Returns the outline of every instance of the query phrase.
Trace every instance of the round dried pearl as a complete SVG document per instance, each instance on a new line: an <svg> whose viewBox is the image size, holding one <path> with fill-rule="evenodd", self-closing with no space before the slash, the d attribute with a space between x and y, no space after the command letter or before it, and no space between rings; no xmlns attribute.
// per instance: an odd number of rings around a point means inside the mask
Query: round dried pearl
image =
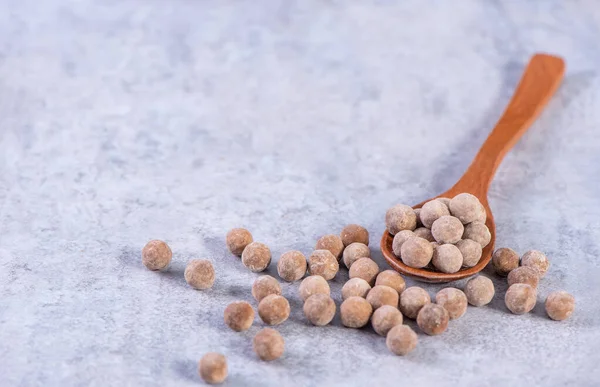
<svg viewBox="0 0 600 387"><path fill-rule="evenodd" d="M254 310L251 305L247 302L243 301L238 301L229 304L225 309L224 314L224 320L227 325L233 330L238 332L248 330L252 324L254 320L255 315Z"/></svg>
<svg viewBox="0 0 600 387"><path fill-rule="evenodd" d="M535 250L530 250L523 255L521 259L521 266L527 266L532 267L537 270L540 278L544 277L549 267L549 262L546 256L542 252Z"/></svg>
<svg viewBox="0 0 600 387"><path fill-rule="evenodd" d="M394 253L397 257L401 257L401 248L404 243L405 242L412 237L415 236L414 232L410 230L404 230L397 233L396 234L393 239L392 245L392 249Z"/></svg>
<svg viewBox="0 0 600 387"><path fill-rule="evenodd" d="M463 239L470 239L475 241L479 243L482 247L486 247L491 241L491 234L487 226L481 222L475 221L465 226L463 235L462 236Z"/></svg>
<svg viewBox="0 0 600 387"><path fill-rule="evenodd" d="M373 310L371 304L365 299L361 297L350 297L343 301L340 307L340 313L342 324L347 327L352 328L361 328L367 324L371 316Z"/></svg>
<svg viewBox="0 0 600 387"><path fill-rule="evenodd" d="M473 267L478 263L481 258L482 254L482 248L479 243L469 239L464 239L457 242L456 245L460 251L463 257L463 266L468 267Z"/></svg>
<svg viewBox="0 0 600 387"><path fill-rule="evenodd" d="M507 279L509 286L518 283L522 283L527 284L533 287L533 288L537 288L539 281L539 274L535 268L525 266L521 266L511 271L508 275Z"/></svg>
<svg viewBox="0 0 600 387"><path fill-rule="evenodd" d="M234 228L227 233L226 238L226 244L231 253L238 256L241 256L246 246L253 242L253 238L250 232L243 228Z"/></svg>
<svg viewBox="0 0 600 387"><path fill-rule="evenodd" d="M451 214L460 220L463 224L467 224L482 218L482 211L485 215L485 209L478 199L478 198L471 194L467 193L460 193L450 200L449 207Z"/></svg>
<svg viewBox="0 0 600 387"><path fill-rule="evenodd" d="M337 260L330 251L326 250L315 250L309 257L308 263L309 269L311 275L319 275L328 280L333 279L339 270L339 264Z"/></svg>
<svg viewBox="0 0 600 387"><path fill-rule="evenodd" d="M342 255L344 249L344 245L340 236L331 234L320 237L316 244L315 250L327 250L331 252L336 258L339 261Z"/></svg>
<svg viewBox="0 0 600 387"><path fill-rule="evenodd" d="M573 296L565 291L557 291L550 294L547 298L545 302L545 309L549 317L554 320L561 321L566 319L570 317L574 310L575 306L575 300Z"/></svg>
<svg viewBox="0 0 600 387"><path fill-rule="evenodd" d="M469 280L466 285L464 291L465 294L469 303L474 306L482 306L488 304L492 299L495 293L494 285L490 279L486 277L480 275Z"/></svg>
<svg viewBox="0 0 600 387"><path fill-rule="evenodd" d="M438 335L444 332L447 328L449 320L449 313L445 308L436 304L430 303L423 306L419 312L417 318L417 324L423 332L429 335Z"/></svg>
<svg viewBox="0 0 600 387"><path fill-rule="evenodd" d="M343 254L343 261L348 270L356 260L366 257L370 257L370 251L368 246L362 243L355 242L349 245L344 249Z"/></svg>
<svg viewBox="0 0 600 387"><path fill-rule="evenodd" d="M394 206L387 210L385 218L386 226L389 232L393 235L401 231L406 230L415 230L417 221L414 210L410 206L399 204Z"/></svg>
<svg viewBox="0 0 600 387"><path fill-rule="evenodd" d="M512 270L516 269L519 265L519 255L513 250L509 248L499 248L493 253L492 258L492 264L496 273L502 276L507 276Z"/></svg>
<svg viewBox="0 0 600 387"><path fill-rule="evenodd" d="M397 325L401 325L403 321L403 317L400 311L396 308L392 306L388 305L383 305L374 312L371 318L371 322L372 326L376 333L380 335L385 337L391 329Z"/></svg>
<svg viewBox="0 0 600 387"><path fill-rule="evenodd" d="M458 242L463 236L464 231L464 227L460 220L453 216L446 216L439 217L433 224L431 230L432 234L436 241L442 244L447 243L453 244Z"/></svg>
<svg viewBox="0 0 600 387"><path fill-rule="evenodd" d="M299 294L303 301L304 301L314 294L323 294L330 295L330 287L326 280L322 277L317 275L313 275L306 278L302 281L299 287Z"/></svg>
<svg viewBox="0 0 600 387"><path fill-rule="evenodd" d="M202 259L193 259L187 265L184 273L184 277L186 281L192 288L200 290L208 289L213 286L215 279L215 272L212 264L210 261Z"/></svg>
<svg viewBox="0 0 600 387"><path fill-rule="evenodd" d="M228 374L227 361L224 355L217 353L207 353L200 359L198 366L198 371L200 376L206 383L213 384L219 384L224 382Z"/></svg>
<svg viewBox="0 0 600 387"><path fill-rule="evenodd" d="M289 282L293 282L299 280L303 278L307 270L307 264L306 257L299 251L292 250L282 254L277 264L277 270L280 277L284 280Z"/></svg>
<svg viewBox="0 0 600 387"><path fill-rule="evenodd" d="M521 315L530 312L534 307L536 303L537 293L535 289L529 285L521 283L516 283L509 287L505 295L505 303L508 309L514 314Z"/></svg>
<svg viewBox="0 0 600 387"><path fill-rule="evenodd" d="M350 297L356 296L360 297L365 298L371 289L371 287L368 282L361 278L353 278L348 280L343 286L341 291L342 293L342 299L345 300Z"/></svg>
<svg viewBox="0 0 600 387"><path fill-rule="evenodd" d="M444 197L440 197L435 199L436 200L440 201L448 207L449 210L450 201L450 198Z"/></svg>
<svg viewBox="0 0 600 387"><path fill-rule="evenodd" d="M444 244L435 248L432 259L433 266L442 272L447 273L455 273L459 271L462 266L463 262L463 257L459 249L455 245L449 244Z"/></svg>
<svg viewBox="0 0 600 387"><path fill-rule="evenodd" d="M432 234L430 229L424 227L420 227L420 228L415 229L414 234L415 236L420 237L427 240L427 241L431 242L435 241Z"/></svg>
<svg viewBox="0 0 600 387"><path fill-rule="evenodd" d="M368 282L370 285L374 284L376 277L379 272L379 268L376 262L369 258L361 258L354 262L349 271L349 278L361 278Z"/></svg>
<svg viewBox="0 0 600 387"><path fill-rule="evenodd" d="M423 227L423 223L421 222L420 217L421 208L416 208L418 209L414 209L414 211L416 218L416 227Z"/></svg>
<svg viewBox="0 0 600 387"><path fill-rule="evenodd" d="M386 340L386 345L390 351L396 355L402 356L406 355L410 352L415 349L418 341L416 333L407 325L397 325L390 330L387 335Z"/></svg>
<svg viewBox="0 0 600 387"><path fill-rule="evenodd" d="M437 304L445 308L448 312L450 319L456 319L462 316L466 312L468 303L467 298L463 291L455 288L444 288L437 293L435 299Z"/></svg>
<svg viewBox="0 0 600 387"><path fill-rule="evenodd" d="M283 355L285 345L283 337L276 330L269 328L264 328L255 335L253 342L253 349L260 359L264 361L271 361L277 359Z"/></svg>
<svg viewBox="0 0 600 387"><path fill-rule="evenodd" d="M399 296L397 291L392 288L388 286L382 285L375 285L369 292L366 298L373 308L375 310L384 305L389 305L397 308L398 306Z"/></svg>
<svg viewBox="0 0 600 387"><path fill-rule="evenodd" d="M426 228L431 228L435 220L443 216L451 215L448 208L442 201L436 200L431 200L423 205L420 213L420 217L421 221Z"/></svg>
<svg viewBox="0 0 600 387"><path fill-rule="evenodd" d="M308 298L305 302L303 307L303 311L308 320L315 326L324 326L330 323L334 317L336 309L335 303L330 296L323 294L315 294Z"/></svg>
<svg viewBox="0 0 600 387"><path fill-rule="evenodd" d="M398 294L402 293L406 287L405 281L401 275L397 272L393 270L386 270L379 273L376 278L375 285L383 285L388 286L396 290Z"/></svg>
<svg viewBox="0 0 600 387"><path fill-rule="evenodd" d="M165 269L170 263L172 258L172 254L171 250L167 244L163 241L157 240L150 240L144 247L142 251L142 263L150 270L156 271Z"/></svg>
<svg viewBox="0 0 600 387"><path fill-rule="evenodd" d="M415 268L421 268L427 266L431 260L433 255L433 248L430 242L422 238L414 236L401 245L401 260L408 266Z"/></svg>
<svg viewBox="0 0 600 387"><path fill-rule="evenodd" d="M278 281L273 277L269 275L263 275L258 277L257 277L253 284L251 291L253 297L259 302L264 298L269 295L273 294L277 295L281 295L281 287Z"/></svg>
<svg viewBox="0 0 600 387"><path fill-rule="evenodd" d="M419 287L414 286L408 288L401 294L400 299L400 309L403 315L408 318L412 319L416 319L419 312L422 307L432 301L428 293L423 289Z"/></svg>
<svg viewBox="0 0 600 387"><path fill-rule="evenodd" d="M268 325L277 325L282 323L288 319L290 312L290 306L288 301L283 296L271 294L261 300L258 306L258 313L261 319Z"/></svg>
<svg viewBox="0 0 600 387"><path fill-rule="evenodd" d="M262 272L267 268L271 261L271 253L269 248L265 244L258 242L252 242L243 250L242 257L242 263L249 269L254 272Z"/></svg>
<svg viewBox="0 0 600 387"><path fill-rule="evenodd" d="M363 227L359 225L355 224L346 225L342 230L340 234L341 239L344 245L347 246L355 242L362 243L368 246L369 242L369 234L367 230Z"/></svg>

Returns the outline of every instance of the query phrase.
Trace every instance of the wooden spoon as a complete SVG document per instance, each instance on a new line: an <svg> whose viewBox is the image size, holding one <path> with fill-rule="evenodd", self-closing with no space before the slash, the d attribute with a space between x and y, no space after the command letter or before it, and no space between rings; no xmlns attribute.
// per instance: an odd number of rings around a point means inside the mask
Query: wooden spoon
<svg viewBox="0 0 600 387"><path fill-rule="evenodd" d="M451 198L460 193L467 192L476 196L485 207L487 214L486 224L491 234L491 241L483 250L482 257L476 266L450 274L430 270L425 268L421 269L413 268L406 265L393 254L392 247L393 236L386 230L383 235L381 242L381 250L388 263L397 271L425 282L440 283L453 281L469 277L479 272L490 262L493 251L495 240L495 223L487 198L488 190L495 172L506 153L510 150L538 116L558 87L564 75L564 61L559 57L543 54L535 54L530 60L511 100L504 113L484 143L466 172L452 188L436 197L444 197ZM414 208L419 208L432 198L414 206Z"/></svg>

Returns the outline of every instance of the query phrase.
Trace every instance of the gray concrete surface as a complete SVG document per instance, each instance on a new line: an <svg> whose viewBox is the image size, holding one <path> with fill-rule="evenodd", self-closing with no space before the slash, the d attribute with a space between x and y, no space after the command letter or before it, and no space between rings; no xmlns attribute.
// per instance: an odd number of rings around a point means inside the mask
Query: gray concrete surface
<svg viewBox="0 0 600 387"><path fill-rule="evenodd" d="M227 386L525 386L598 385L600 378L600 283L600 75L600 7L593 1L478 2L404 1L274 1L108 0L1 0L0 15L0 386L183 386L200 384L195 364L206 350L226 353L231 368ZM249 332L235 333L223 326L222 309L232 300L247 299L254 277L224 248L224 235L230 227L246 226L278 256L290 248L309 253L319 235L338 231L347 223L356 222L369 227L374 258L385 267L378 245L385 209L398 202L413 203L443 191L461 175L506 104L528 57L537 50L563 55L568 67L566 80L544 114L505 159L491 188L490 200L498 225L498 244L523 252L531 247L547 252L553 265L539 288L539 305L527 316L512 316L503 305L504 282L492 275L498 291L490 306L472 309L439 337L419 336L419 346L409 357L394 357L372 331L342 329L338 318L326 328L309 327L303 317L296 284L283 285L293 309L290 320L278 328L286 339L285 357L269 364L258 361L251 350L251 337L262 325L258 318ZM214 262L218 276L214 289L202 293L187 288L182 275L187 259L206 256ZM152 237L167 240L175 257L169 272L148 272L140 263L140 248ZM574 293L578 307L571 320L560 323L546 319L541 302L549 292L561 289ZM348 272L342 271L332 284L336 300ZM432 295L441 287L425 286Z"/></svg>

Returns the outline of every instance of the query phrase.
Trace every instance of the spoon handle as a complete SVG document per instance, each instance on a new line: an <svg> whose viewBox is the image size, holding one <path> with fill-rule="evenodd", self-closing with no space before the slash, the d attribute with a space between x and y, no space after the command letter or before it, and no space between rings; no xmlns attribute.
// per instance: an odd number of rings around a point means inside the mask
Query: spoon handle
<svg viewBox="0 0 600 387"><path fill-rule="evenodd" d="M511 149L539 115L560 84L564 74L565 65L561 58L545 54L535 54L530 60L511 100L503 114L463 176L448 192L469 192L480 198L487 198L487 192L496 170L506 153Z"/></svg>

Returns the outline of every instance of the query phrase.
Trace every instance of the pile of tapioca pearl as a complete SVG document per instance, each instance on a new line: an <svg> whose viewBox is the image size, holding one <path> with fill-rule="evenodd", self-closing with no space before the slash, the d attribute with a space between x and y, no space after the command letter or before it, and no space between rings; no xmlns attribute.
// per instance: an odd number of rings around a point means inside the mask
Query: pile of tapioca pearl
<svg viewBox="0 0 600 387"><path fill-rule="evenodd" d="M415 319L420 330L429 335L438 335L445 331L450 320L458 318L465 314L468 303L474 306L483 306L490 302L495 292L491 279L479 275L467 282L464 291L451 287L439 290L433 302L427 290L416 286L407 288L403 276L392 270L380 271L377 263L370 258L368 230L358 225L348 225L337 235L326 235L318 240L314 250L307 259L300 251L289 251L281 255L276 267L279 277L286 282L301 281L298 288L298 296L304 302L303 311L308 321L316 326L327 326L333 319L338 309L330 294L329 281L338 273L341 261L349 271L349 279L341 289L342 301L339 309L342 325L351 328L362 328L370 322L376 334L386 337L387 348L396 355L406 355L417 347L418 335L407 325L403 324L404 318ZM264 324L274 327L287 321L291 311L290 302L282 296L280 282L270 275L259 275L249 291L258 304L257 311ZM227 248L235 255L240 256L243 265L253 272L262 272L271 264L271 253L269 247L262 243L254 241L249 231L238 227L226 235ZM276 360L283 355L285 347L284 338L276 329L266 327L260 330L253 339L253 350L262 361ZM240 300L227 305L223 313L225 323L236 332L248 330L255 321L255 308L248 301ZM188 263L184 276L190 287L200 290L212 288L215 278L215 272L211 261L203 259L194 259ZM222 383L228 375L227 359L223 354L211 352L202 357L198 365L199 374L207 383ZM172 259L172 251L164 241L152 240L142 250L142 262L151 270L165 270ZM530 292L519 287L511 290L530 278L514 274L509 276L509 282L514 281L506 296L507 305L514 314L529 308ZM552 319L563 319L572 313L574 304L570 295L557 292L548 297L545 308ZM514 264L514 260L499 252L493 260L495 266L504 270ZM524 257L523 268L538 260Z"/></svg>
<svg viewBox="0 0 600 387"><path fill-rule="evenodd" d="M438 198L425 203L421 208L415 210L411 207L403 204L399 204L389 209L386 214L386 226L389 232L394 236L392 247L394 254L400 258L405 265L415 268L431 268L446 273L456 273L463 267L474 267L482 257L482 249L490 243L491 235L486 225L486 212L484 207L475 196L468 193L462 193L452 198Z"/></svg>
<svg viewBox="0 0 600 387"><path fill-rule="evenodd" d="M509 248L499 248L492 254L492 265L496 273L501 276L506 276L509 287L505 295L505 304L510 311L515 314L524 314L532 311L537 302L537 290L539 282L547 273L550 263L545 254L536 250L527 251L521 257L513 250ZM554 291L546 298L545 307L547 314L551 319L559 321L567 319L573 312L575 304L575 298L565 291Z"/></svg>

